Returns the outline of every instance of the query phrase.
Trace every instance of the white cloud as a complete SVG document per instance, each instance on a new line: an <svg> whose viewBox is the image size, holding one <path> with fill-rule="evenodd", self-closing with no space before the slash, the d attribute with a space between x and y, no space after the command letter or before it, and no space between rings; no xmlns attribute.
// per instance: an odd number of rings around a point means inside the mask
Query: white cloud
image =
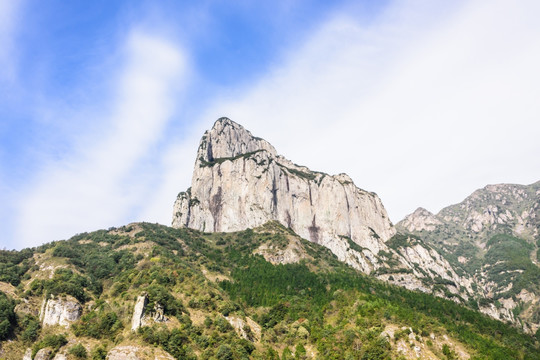
<svg viewBox="0 0 540 360"><path fill-rule="evenodd" d="M529 183L540 179L538 156L540 152L540 68L540 23L535 19L540 10L540 2L479 1L447 4L445 8L430 2L400 1L394 3L383 16L371 25L364 26L347 16L336 17L322 28L308 43L291 52L288 59L240 96L221 99L203 115L207 121L224 115L243 124L255 134L272 142L280 152L294 161L322 171L350 173L358 186L378 192L395 222L420 205L437 212L443 206L460 201L477 187L496 182L514 182Z"/></svg>
<svg viewBox="0 0 540 360"><path fill-rule="evenodd" d="M15 76L16 68L16 53L14 37L17 30L18 22L17 18L22 1L18 0L0 0L0 80L9 81L13 81Z"/></svg>
<svg viewBox="0 0 540 360"><path fill-rule="evenodd" d="M186 59L182 51L168 41L148 35L140 31L134 31L128 38L125 48L125 62L116 79L116 96L111 100L97 99L104 107L112 109L110 113L100 114L106 118L104 129L101 133L89 133L69 157L58 161L50 161L44 167L44 171L36 176L34 184L17 200L19 204L17 227L20 243L17 247L34 245L53 240L67 238L78 232L121 225L132 217L151 190L149 182L153 174L141 170L141 164L155 153L154 147L161 137L177 106L179 86L186 78ZM97 121L89 116L87 122Z"/></svg>
<svg viewBox="0 0 540 360"><path fill-rule="evenodd" d="M169 126L182 88L186 83L186 59L182 51L168 41L136 32L127 40L124 68L112 77L117 86L113 100L97 99L92 106L112 110L91 116L83 109L81 116L91 123L97 118L106 120L107 126L91 126L68 158L47 161L33 183L11 198L19 204L16 226L21 247L69 237L76 233L143 220L169 224L175 195L189 186L197 144L203 132L220 116L228 116L273 143L279 152L296 162L329 173L348 172L359 187L378 192L395 222L419 205L434 211L460 200L476 188L494 182L533 182L540 178L538 162L540 130L540 72L537 66L540 61L540 24L535 19L540 3L523 1L514 3L502 1L447 2L395 1L377 21L367 25L358 22L353 15L338 15L326 23L304 44L290 50L284 61L262 76L259 82L243 89L228 89L232 95L216 98L200 117L180 126ZM166 133L172 128L183 131L182 135Z"/></svg>

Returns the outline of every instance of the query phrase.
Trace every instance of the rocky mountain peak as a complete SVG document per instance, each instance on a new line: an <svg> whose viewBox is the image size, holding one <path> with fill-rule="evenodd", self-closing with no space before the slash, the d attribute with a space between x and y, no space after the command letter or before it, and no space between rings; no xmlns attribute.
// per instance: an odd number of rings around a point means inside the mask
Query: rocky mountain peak
<svg viewBox="0 0 540 360"><path fill-rule="evenodd" d="M414 216L418 216L431 217L435 215L426 209L421 207L418 207L413 213Z"/></svg>
<svg viewBox="0 0 540 360"><path fill-rule="evenodd" d="M539 262L540 256L540 181L529 185L505 184L488 185L475 191L461 202L444 208L438 213L434 215L420 208L406 217L396 225L398 230L418 236L434 247L444 256L451 261L454 268L466 273L470 279L474 279L480 292L479 296L485 299L480 307L481 311L493 317L521 324L526 331L533 332L540 328L540 288L536 279L540 278ZM523 294L535 294L531 299Z"/></svg>
<svg viewBox="0 0 540 360"><path fill-rule="evenodd" d="M430 231L434 230L436 226L442 224L436 217L436 216L427 210L421 207L420 207L413 212L413 213L406 216L404 220L400 224L406 231L410 232L426 230Z"/></svg>
<svg viewBox="0 0 540 360"><path fill-rule="evenodd" d="M489 235L500 232L506 232L532 240L539 235L538 228L540 213L540 181L529 185L505 184L488 185L474 192L461 203L444 208L436 215L441 221L454 223L473 233L477 237L486 239Z"/></svg>
<svg viewBox="0 0 540 360"><path fill-rule="evenodd" d="M212 163L217 160L230 158L260 151L266 151L272 155L276 156L277 154L273 146L263 139L255 137L247 130L242 126L224 116L215 122L211 130L205 132L200 142L197 157L197 161Z"/></svg>
<svg viewBox="0 0 540 360"><path fill-rule="evenodd" d="M274 147L266 141L253 135L243 127L227 118L220 118L202 137L196 159L191 189L180 193L175 203L172 223L174 227L188 227L204 231L227 232L260 226L269 221L277 221L293 230L302 237L330 248L339 258L368 273L380 266L377 262L375 254L386 249L384 242L396 233L378 196L357 188L347 174L331 175L313 171L306 167L297 165L277 153Z"/></svg>

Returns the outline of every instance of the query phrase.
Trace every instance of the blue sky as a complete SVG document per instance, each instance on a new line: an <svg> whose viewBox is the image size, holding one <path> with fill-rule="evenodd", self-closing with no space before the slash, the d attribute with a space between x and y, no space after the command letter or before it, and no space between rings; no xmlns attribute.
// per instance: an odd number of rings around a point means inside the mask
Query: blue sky
<svg viewBox="0 0 540 360"><path fill-rule="evenodd" d="M536 1L388 1L91 1L0 1L0 247L19 248L65 238L78 233L142 220L169 224L175 195L189 186L196 148L202 132L221 116L228 116L269 141L286 157L317 170L333 173L348 172L359 187L378 193L395 223L420 205L435 212L462 199L477 188L496 182L531 183L540 179L540 102L540 43L540 27L534 16L540 8Z"/></svg>

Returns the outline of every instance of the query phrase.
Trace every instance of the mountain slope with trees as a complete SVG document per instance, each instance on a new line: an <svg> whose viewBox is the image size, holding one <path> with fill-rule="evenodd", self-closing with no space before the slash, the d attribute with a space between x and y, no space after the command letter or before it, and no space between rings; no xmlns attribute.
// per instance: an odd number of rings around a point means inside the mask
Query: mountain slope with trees
<svg viewBox="0 0 540 360"><path fill-rule="evenodd" d="M477 296L480 301L480 309L491 316L513 322L527 331L534 333L540 330L540 267L538 262L540 250L540 181L529 185L501 184L487 186L476 191L459 204L446 207L437 214L432 214L427 210L420 208L395 225L399 232L417 235L444 256L458 273L464 277L474 279Z"/></svg>
<svg viewBox="0 0 540 360"><path fill-rule="evenodd" d="M540 346L537 338L451 301L398 287L366 276L341 262L326 248L302 239L278 223L270 222L261 227L234 233L205 233L189 229L176 229L154 224L138 223L119 228L76 235L69 240L50 243L34 249L0 252L4 263L0 299L1 359L22 359L24 354L49 358L63 354L69 359L102 359L133 354L140 359L372 359L424 358L443 359L540 359ZM52 301L81 304L76 319L65 325L44 323L43 302L48 299L47 310ZM142 294L147 298L142 326L133 331L131 327L135 304Z"/></svg>

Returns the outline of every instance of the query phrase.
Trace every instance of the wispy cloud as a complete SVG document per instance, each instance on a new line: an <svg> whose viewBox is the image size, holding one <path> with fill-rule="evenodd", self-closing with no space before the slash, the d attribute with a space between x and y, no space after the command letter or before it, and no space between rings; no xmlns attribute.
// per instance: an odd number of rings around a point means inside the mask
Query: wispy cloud
<svg viewBox="0 0 540 360"><path fill-rule="evenodd" d="M14 224L16 242L0 245L18 248L69 237L75 233L144 220L169 224L175 195L189 186L197 144L203 131L221 116L228 116L274 144L280 153L297 162L328 173L348 172L360 187L379 193L394 222L419 205L435 211L444 205L457 202L476 188L492 182L533 182L540 178L537 156L540 152L540 106L537 100L540 96L540 23L536 20L540 3L526 0L511 4L504 0L444 2L392 1L377 18L357 17L351 10L337 11L304 42L295 37L291 48L254 69L266 71L249 77L257 82L238 81L236 86L215 85L201 72L204 66L189 67L187 57L198 49L183 50L169 36L190 37L157 15L144 25L128 35L118 68L109 69L114 60L96 68L107 68L107 75L91 76L100 86L82 86L66 105L57 94L43 94L37 107L45 122L53 122L52 132L59 127L62 151L43 151L46 155L30 181L17 187L1 185L5 201L17 206L4 206ZM0 19L11 10L11 2L0 0ZM17 28L0 23L0 46L6 30ZM183 93L191 93L191 101L182 103ZM49 140L36 149L51 148ZM161 33L145 31L160 28Z"/></svg>
<svg viewBox="0 0 540 360"><path fill-rule="evenodd" d="M91 133L74 149L72 154L58 161L49 161L26 192L17 200L20 205L17 220L18 237L21 243L16 246L29 246L56 239L66 238L77 232L118 225L132 217L148 192L148 180L152 175L140 170L140 164L152 156L155 147L171 118L178 101L176 97L186 76L187 67L185 54L174 44L140 31L133 31L126 41L123 68L118 71L113 99L95 99L106 108L110 108L112 112L97 115L107 119L101 133ZM90 123L95 120L88 116L86 120Z"/></svg>
<svg viewBox="0 0 540 360"><path fill-rule="evenodd" d="M16 57L14 43L14 37L17 30L18 23L17 18L19 9L23 1L0 0L0 80L9 81L13 81L15 74L15 67L16 63L15 58Z"/></svg>
<svg viewBox="0 0 540 360"><path fill-rule="evenodd" d="M345 15L336 17L328 23L304 46L293 50L288 59L242 95L223 99L203 115L207 118L227 115L244 124L256 134L268 138L285 156L319 170L350 173L360 187L378 192L395 222L419 205L436 211L444 205L457 202L477 187L494 182L532 182L540 178L537 156L540 152L540 108L536 100L540 95L540 43L540 23L534 19L540 8L540 3L533 1L515 3L479 1L430 6L430 2L396 1L376 22L366 26Z"/></svg>

